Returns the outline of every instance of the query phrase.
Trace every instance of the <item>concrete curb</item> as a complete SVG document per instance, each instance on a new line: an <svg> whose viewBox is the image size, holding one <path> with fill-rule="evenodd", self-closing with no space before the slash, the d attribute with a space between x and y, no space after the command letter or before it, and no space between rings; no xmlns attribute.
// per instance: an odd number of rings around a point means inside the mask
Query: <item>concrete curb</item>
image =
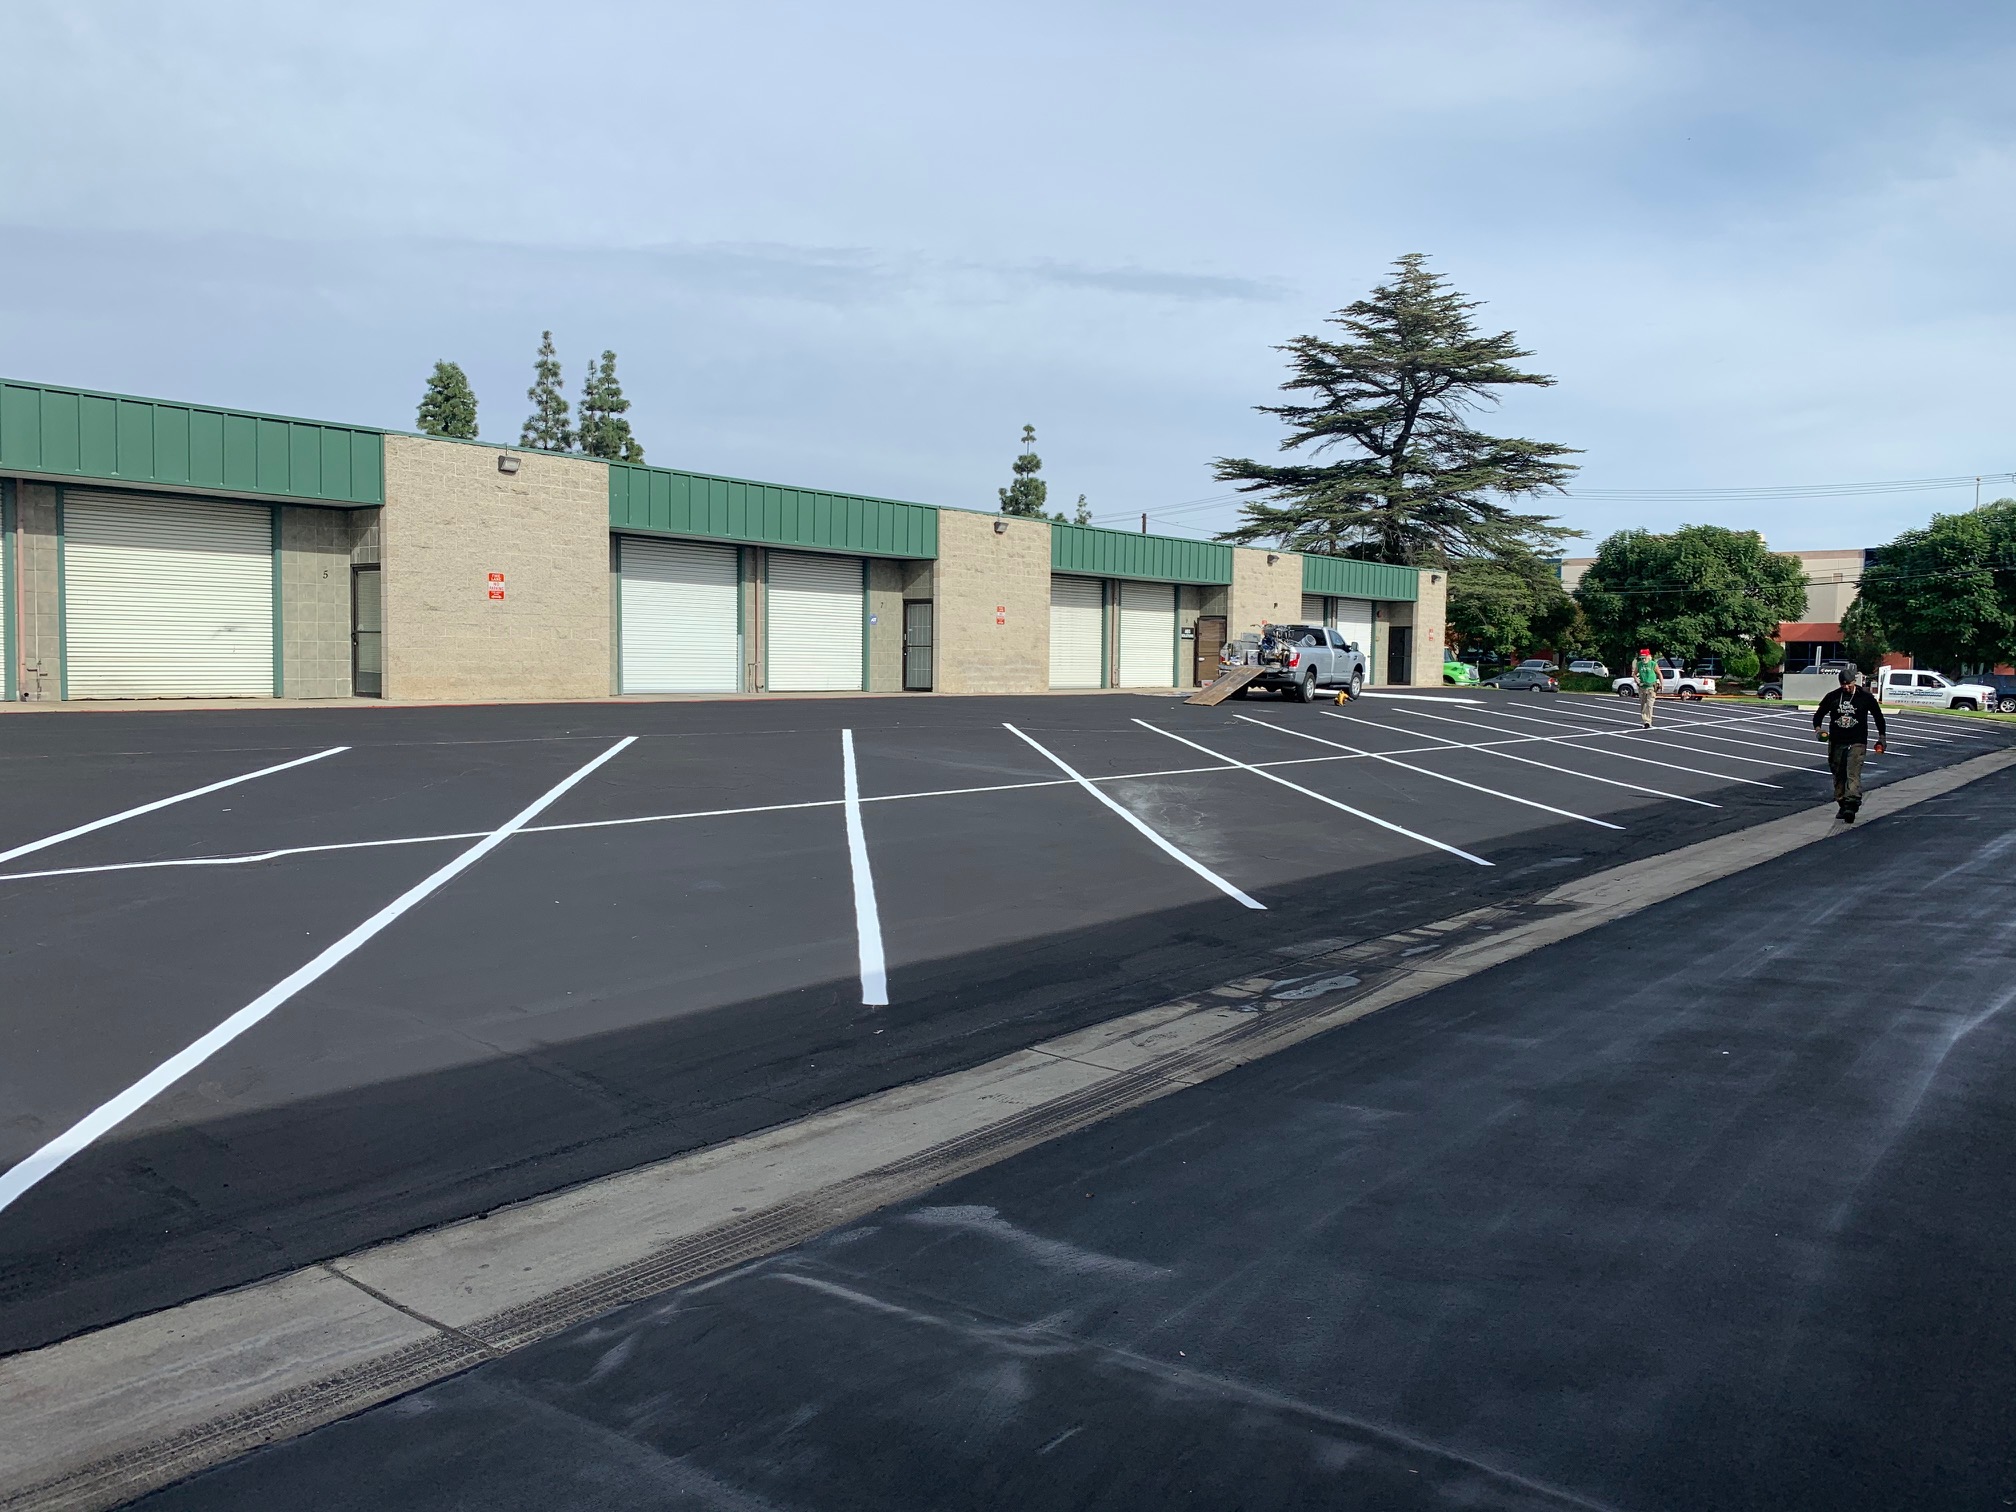
<svg viewBox="0 0 2016 1512"><path fill-rule="evenodd" d="M287 1439L535 1341L605 1311L761 1258L967 1173L1361 1018L1819 841L1840 829L1824 807L1585 877L1520 904L1482 908L1411 930L1297 959L1287 976L1247 978L1045 1042L970 1070L916 1083L752 1135L0 1360L0 1416L11 1429L0 1449L0 1509L105 1509L276 1440ZM1864 801L1868 820L1893 814L2016 764L2013 748L1884 786Z"/></svg>

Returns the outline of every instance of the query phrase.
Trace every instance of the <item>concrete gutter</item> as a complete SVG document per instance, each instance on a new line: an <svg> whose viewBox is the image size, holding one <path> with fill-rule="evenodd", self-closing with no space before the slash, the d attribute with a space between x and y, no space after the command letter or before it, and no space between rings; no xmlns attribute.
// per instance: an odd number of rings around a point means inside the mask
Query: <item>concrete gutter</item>
<svg viewBox="0 0 2016 1512"><path fill-rule="evenodd" d="M615 1307L746 1264L1044 1142L1828 837L1840 829L1830 807L1811 810L1573 881L1520 904L1488 907L1348 947L1289 950L1282 975L1247 978L1039 1044L972 1069L903 1087L732 1142L569 1189L0 1360L0 1509L105 1509L271 1442L289 1438L498 1356ZM1882 787L1864 801L1869 820L1896 813L2016 764L2008 749Z"/></svg>

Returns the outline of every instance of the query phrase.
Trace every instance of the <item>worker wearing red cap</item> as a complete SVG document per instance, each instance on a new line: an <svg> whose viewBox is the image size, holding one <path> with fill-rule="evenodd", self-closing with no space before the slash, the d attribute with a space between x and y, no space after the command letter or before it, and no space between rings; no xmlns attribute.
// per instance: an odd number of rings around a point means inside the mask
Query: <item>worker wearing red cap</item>
<svg viewBox="0 0 2016 1512"><path fill-rule="evenodd" d="M1659 669L1649 649L1641 648L1634 663L1634 677L1637 684L1642 727L1651 728L1653 724L1653 715L1660 682Z"/></svg>

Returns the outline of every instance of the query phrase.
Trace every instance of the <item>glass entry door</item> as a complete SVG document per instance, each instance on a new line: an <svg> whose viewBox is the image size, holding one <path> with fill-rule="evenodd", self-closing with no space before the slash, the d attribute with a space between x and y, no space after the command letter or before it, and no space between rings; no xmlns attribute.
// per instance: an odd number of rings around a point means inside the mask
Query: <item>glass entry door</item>
<svg viewBox="0 0 2016 1512"><path fill-rule="evenodd" d="M352 683L354 696L383 697L382 612L380 568L376 565L352 567L352 640L353 656Z"/></svg>

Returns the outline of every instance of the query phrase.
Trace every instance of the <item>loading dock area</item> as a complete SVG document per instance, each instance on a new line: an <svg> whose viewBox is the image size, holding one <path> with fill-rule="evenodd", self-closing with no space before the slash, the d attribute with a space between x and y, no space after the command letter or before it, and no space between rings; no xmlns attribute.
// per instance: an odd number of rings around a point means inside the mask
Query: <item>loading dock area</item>
<svg viewBox="0 0 2016 1512"><path fill-rule="evenodd" d="M1209 680L1223 642L1267 623L1317 617L1366 641L1377 682L1438 684L1445 585L1439 572L994 515L965 509L12 381L0 381L0 649L5 699L43 702L194 698L591 699L614 695L874 692L1017 693L1057 690L1190 688Z"/></svg>

